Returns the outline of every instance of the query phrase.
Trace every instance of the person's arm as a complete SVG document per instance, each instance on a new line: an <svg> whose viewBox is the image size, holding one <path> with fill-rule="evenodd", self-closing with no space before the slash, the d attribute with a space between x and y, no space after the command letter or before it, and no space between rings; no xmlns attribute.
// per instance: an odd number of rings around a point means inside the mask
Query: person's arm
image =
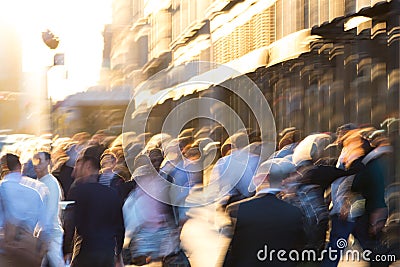
<svg viewBox="0 0 400 267"><path fill-rule="evenodd" d="M122 259L122 254L117 255L119 256L116 255L114 259L115 263L115 267L124 267L123 258Z"/></svg>
<svg viewBox="0 0 400 267"><path fill-rule="evenodd" d="M116 219L116 244L115 253L116 257L119 257L121 253L123 246L125 234L125 228L124 224L122 208L118 201L116 204L117 208Z"/></svg>
<svg viewBox="0 0 400 267"><path fill-rule="evenodd" d="M351 190L355 192L360 192L366 199L366 208L368 208L370 213L369 220L369 230L370 234L375 235L384 227L388 214L387 206L385 200L385 180L388 181L387 163L383 159L379 158L372 161L367 164L367 169L359 174L355 176L352 186Z"/></svg>
<svg viewBox="0 0 400 267"><path fill-rule="evenodd" d="M222 267L227 267L234 266L235 260L235 256L233 252L232 251L233 243L237 242L236 238L235 240L235 235L237 219L239 210L239 205L235 204L228 206L227 210L227 214L231 216L233 216L232 219L233 220L232 225L226 227L222 229L221 234L225 235L226 237L230 238L229 246L227 248L224 259Z"/></svg>
<svg viewBox="0 0 400 267"><path fill-rule="evenodd" d="M3 204L4 206L3 202L4 200L1 194L0 192L0 227L0 228L4 227L5 219L5 210L3 208ZM1 184L0 186L0 191L1 193Z"/></svg>
<svg viewBox="0 0 400 267"><path fill-rule="evenodd" d="M238 216L239 208L239 203L233 203L229 205L228 205L225 212L223 217L225 218L225 224L221 226L220 233L226 236L227 237L232 238L236 225Z"/></svg>
<svg viewBox="0 0 400 267"><path fill-rule="evenodd" d="M76 224L76 220L75 216L77 200L78 195L76 186L74 187L69 190L68 197L69 201L70 200L75 202L71 204L68 204L64 211L64 228L63 249L64 255L66 255L72 253L73 249L73 239L75 231Z"/></svg>
<svg viewBox="0 0 400 267"><path fill-rule="evenodd" d="M346 176L348 175L346 171L337 168L332 166L328 166L320 165L308 171L304 174L305 179L308 180L310 184L317 184L324 188L327 188L332 182L341 177Z"/></svg>
<svg viewBox="0 0 400 267"><path fill-rule="evenodd" d="M352 162L348 170L344 170L331 166L320 165L313 168L305 172L302 178L302 182L313 184L317 184L324 188L329 187L332 182L341 177L345 176L349 176L357 173L366 167L361 161L361 158Z"/></svg>
<svg viewBox="0 0 400 267"><path fill-rule="evenodd" d="M60 194L61 194L61 189L60 189L58 184L54 181L55 183L50 184L49 189L48 207L47 209L50 217L51 223L54 223L54 217L56 217L59 215L59 211L60 207L59 204L62 197Z"/></svg>
<svg viewBox="0 0 400 267"><path fill-rule="evenodd" d="M178 226L182 226L188 220L187 213L189 208L184 206L191 189L189 185L188 173L184 170L175 169L172 173L173 177L167 177L176 185L180 188L175 187L173 188L169 188L169 192L168 192L170 200L173 201L173 207L172 207L175 221Z"/></svg>
<svg viewBox="0 0 400 267"><path fill-rule="evenodd" d="M49 210L52 203L51 204L51 199L49 194L49 190L47 188L44 184L41 184L43 188L40 188L41 195L40 199L40 203L37 204L40 205L40 212L41 210L38 220L38 225L41 230L40 231L40 239L47 243L49 243L51 238L52 226L52 220L50 210Z"/></svg>

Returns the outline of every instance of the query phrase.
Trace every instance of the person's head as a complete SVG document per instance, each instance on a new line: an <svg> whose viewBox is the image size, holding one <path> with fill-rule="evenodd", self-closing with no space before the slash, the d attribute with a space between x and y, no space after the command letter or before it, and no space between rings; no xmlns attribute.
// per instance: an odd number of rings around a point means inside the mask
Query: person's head
<svg viewBox="0 0 400 267"><path fill-rule="evenodd" d="M148 166L151 165L151 162L148 155L144 154L140 154L136 156L134 160L134 164L133 167L135 171L137 169L144 166Z"/></svg>
<svg viewBox="0 0 400 267"><path fill-rule="evenodd" d="M292 173L296 171L295 165L287 159L283 158L272 158L262 163L259 167L256 174L253 178L253 184L257 187L257 191L267 187L274 188L282 188L282 181L288 177Z"/></svg>
<svg viewBox="0 0 400 267"><path fill-rule="evenodd" d="M351 123L347 123L347 124L342 125L338 127L336 131L336 135L337 139L334 144L337 144L340 149L343 147L343 138L348 132L359 128L358 127L356 124Z"/></svg>
<svg viewBox="0 0 400 267"><path fill-rule="evenodd" d="M190 147L193 142L193 138L191 137L180 137L178 138L179 142L179 147L181 151L181 152L185 151L186 148Z"/></svg>
<svg viewBox="0 0 400 267"><path fill-rule="evenodd" d="M73 175L75 178L79 178L86 177L92 175L98 174L101 167L100 164L100 158L104 151L104 147L100 146L90 146L87 148L79 155L74 167Z"/></svg>
<svg viewBox="0 0 400 267"><path fill-rule="evenodd" d="M102 155L100 158L100 160L101 170L104 171L108 170L110 171L114 169L117 163L117 158L116 156L111 150L107 149Z"/></svg>
<svg viewBox="0 0 400 267"><path fill-rule="evenodd" d="M189 128L182 130L178 136L178 138L187 137L191 137L189 138L193 139L194 132L194 128Z"/></svg>
<svg viewBox="0 0 400 267"><path fill-rule="evenodd" d="M228 144L226 141L221 147L221 156L223 157L229 155L232 149L232 145L229 141Z"/></svg>
<svg viewBox="0 0 400 267"><path fill-rule="evenodd" d="M149 157L152 165L157 172L159 171L161 163L162 163L164 159L162 151L158 148L153 148L155 149L150 150L148 154Z"/></svg>
<svg viewBox="0 0 400 267"><path fill-rule="evenodd" d="M278 145L278 150L280 150L284 147L290 144L300 142L301 138L301 135L299 130L298 130L294 127L289 127L291 128L286 128L279 134L281 138Z"/></svg>
<svg viewBox="0 0 400 267"><path fill-rule="evenodd" d="M198 139L208 137L210 133L210 127L206 126L204 126L198 130L194 135L195 136L193 136L195 140Z"/></svg>
<svg viewBox="0 0 400 267"><path fill-rule="evenodd" d="M316 162L320 158L325 156L326 150L325 150L328 145L331 141L331 135L324 133L317 133L309 135L302 140L296 147L293 154L292 159L293 163L297 166L309 165Z"/></svg>
<svg viewBox="0 0 400 267"><path fill-rule="evenodd" d="M32 158L32 162L34 169L35 172L38 178L40 178L48 174L49 172L49 166L51 162L51 157L49 153L45 151L38 151L40 152L35 153Z"/></svg>
<svg viewBox="0 0 400 267"><path fill-rule="evenodd" d="M89 141L89 145L98 145L102 144L103 140L106 138L106 134L105 136L104 131L100 130L98 131L93 135Z"/></svg>
<svg viewBox="0 0 400 267"><path fill-rule="evenodd" d="M212 140L216 142L220 142L222 145L224 142L228 137L228 135L225 129L221 125L217 125L210 131L209 136Z"/></svg>
<svg viewBox="0 0 400 267"><path fill-rule="evenodd" d="M369 153L372 149L372 148L369 142L363 135L366 129L355 129L349 131L342 137L341 141L343 145L342 155L343 157L343 163L345 164L346 168L350 166L353 161Z"/></svg>
<svg viewBox="0 0 400 267"><path fill-rule="evenodd" d="M79 132L81 133L76 133L71 139L76 142L80 144L83 144L89 141L91 136L90 135L89 133L85 132Z"/></svg>
<svg viewBox="0 0 400 267"><path fill-rule="evenodd" d="M1 176L3 177L8 174L12 172L16 172L20 173L21 171L21 164L17 155L9 153L7 153L0 158L1 170Z"/></svg>
<svg viewBox="0 0 400 267"><path fill-rule="evenodd" d="M182 157L181 152L179 145L179 139L173 139L167 144L164 151L165 161L169 161L174 162L181 160Z"/></svg>
<svg viewBox="0 0 400 267"><path fill-rule="evenodd" d="M230 136L231 144L234 149L241 149L245 147L249 144L249 140L248 136L246 132L238 132Z"/></svg>
<svg viewBox="0 0 400 267"><path fill-rule="evenodd" d="M197 160L201 158L201 153L199 149L199 146L191 146L191 147L187 149L184 156L185 156L185 158L191 161L193 161Z"/></svg>

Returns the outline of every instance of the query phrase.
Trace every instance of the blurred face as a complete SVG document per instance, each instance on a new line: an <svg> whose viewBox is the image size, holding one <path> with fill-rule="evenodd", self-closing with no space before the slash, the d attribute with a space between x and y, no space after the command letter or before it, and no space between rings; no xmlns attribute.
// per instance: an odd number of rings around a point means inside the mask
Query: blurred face
<svg viewBox="0 0 400 267"><path fill-rule="evenodd" d="M370 148L367 144L367 143L361 136L358 130L357 131L353 130L355 131L350 131L346 134L345 138L346 138L343 142L343 148L342 153L343 157L343 161L345 164L346 168L350 166L353 161L365 155L369 152Z"/></svg>
<svg viewBox="0 0 400 267"><path fill-rule="evenodd" d="M84 171L85 166L84 161L82 157L80 157L76 160L75 165L75 166L72 173L72 176L76 178L80 178L85 176L85 169Z"/></svg>
<svg viewBox="0 0 400 267"><path fill-rule="evenodd" d="M162 151L158 149L154 149L154 150L149 151L149 156L151 163L156 170L159 171L160 166L163 160L164 160L163 156L161 152Z"/></svg>
<svg viewBox="0 0 400 267"><path fill-rule="evenodd" d="M101 161L101 168L104 169L113 169L116 165L116 160L114 156L109 154L108 154L104 156L103 157Z"/></svg>
<svg viewBox="0 0 400 267"><path fill-rule="evenodd" d="M104 134L95 134L95 136L94 134L89 142L91 144L100 144L103 140L105 136Z"/></svg>
<svg viewBox="0 0 400 267"><path fill-rule="evenodd" d="M45 173L48 171L48 167L50 163L50 160L46 159L44 154L42 153L38 153L34 155L32 159L33 166L36 173L38 175Z"/></svg>
<svg viewBox="0 0 400 267"><path fill-rule="evenodd" d="M163 157L159 156L154 156L156 157L151 157L151 162L154 168L158 171L163 160Z"/></svg>
<svg viewBox="0 0 400 267"><path fill-rule="evenodd" d="M196 147L192 148L191 148L187 150L185 155L184 156L188 159L192 161L193 161L197 160L201 158L201 154L200 150Z"/></svg>

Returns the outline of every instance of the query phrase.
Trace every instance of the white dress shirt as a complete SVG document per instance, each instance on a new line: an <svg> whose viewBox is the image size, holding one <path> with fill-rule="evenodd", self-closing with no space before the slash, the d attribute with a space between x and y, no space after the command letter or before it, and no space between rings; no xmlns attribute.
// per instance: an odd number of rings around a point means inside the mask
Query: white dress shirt
<svg viewBox="0 0 400 267"><path fill-rule="evenodd" d="M20 173L14 172L6 175L0 185L0 199L1 203L0 208L0 225L3 226L6 221L15 224L24 225L29 230L33 232L37 225L41 231L41 237L45 240L49 240L50 226L47 209L48 191L47 187L42 183L34 179L22 176Z"/></svg>
<svg viewBox="0 0 400 267"><path fill-rule="evenodd" d="M63 233L63 230L61 226L60 213L60 208L59 204L62 199L62 191L60 186L56 178L51 174L47 174L39 179L40 182L44 183L47 187L49 191L48 201L47 206L47 210L49 214L49 217L52 229L52 232Z"/></svg>

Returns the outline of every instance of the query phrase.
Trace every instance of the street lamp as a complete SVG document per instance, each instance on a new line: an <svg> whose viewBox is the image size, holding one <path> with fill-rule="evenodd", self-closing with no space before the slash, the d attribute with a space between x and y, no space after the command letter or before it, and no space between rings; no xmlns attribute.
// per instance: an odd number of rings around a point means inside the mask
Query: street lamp
<svg viewBox="0 0 400 267"><path fill-rule="evenodd" d="M58 46L59 42L59 38L52 33L48 28L46 31L42 32L42 38L44 43L51 49L56 49Z"/></svg>

